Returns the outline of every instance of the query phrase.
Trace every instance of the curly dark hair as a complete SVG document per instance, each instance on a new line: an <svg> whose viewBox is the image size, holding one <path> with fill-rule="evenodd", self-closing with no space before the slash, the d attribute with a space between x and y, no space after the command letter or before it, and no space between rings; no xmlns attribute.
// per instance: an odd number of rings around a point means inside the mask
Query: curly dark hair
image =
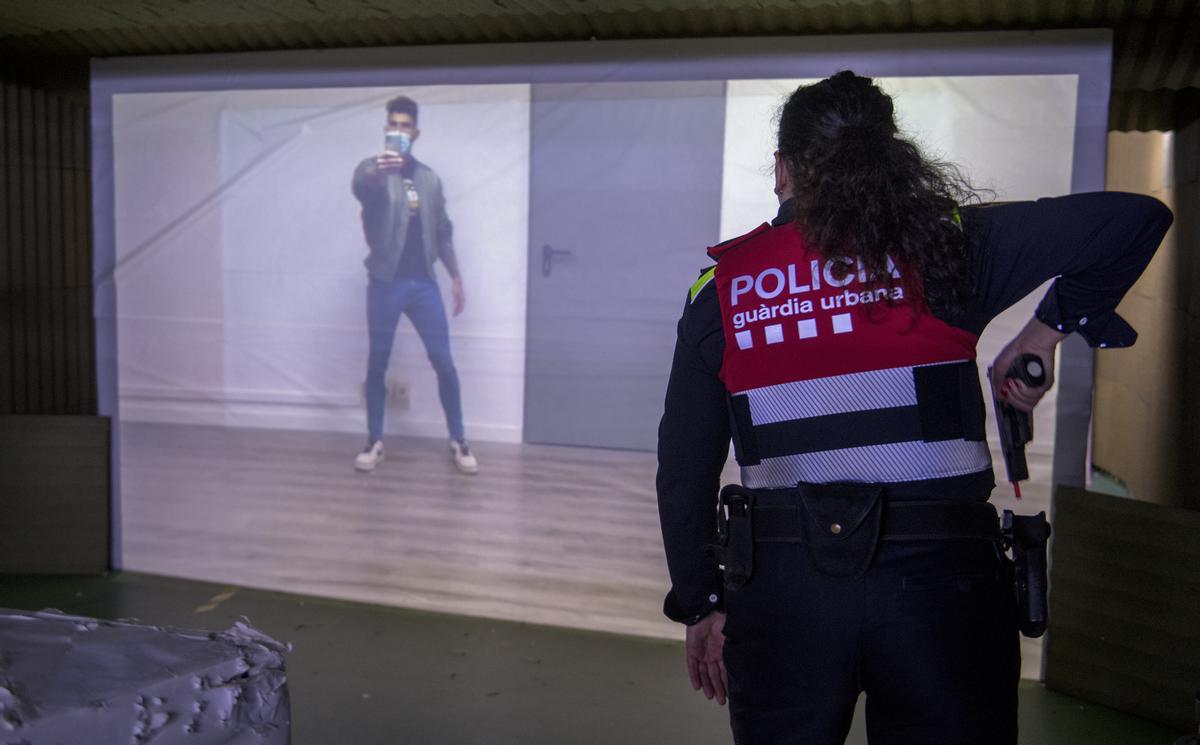
<svg viewBox="0 0 1200 745"><path fill-rule="evenodd" d="M817 83L799 87L791 94L779 113L778 152L790 175L796 199L796 228L825 258L852 257L861 261L872 284L893 288L897 284L888 268L889 256L901 272L900 286L941 313L955 315L971 291L965 236L957 221L956 207L979 199L955 166L925 158L914 144L900 136L895 122L893 101L868 78L845 70Z"/></svg>

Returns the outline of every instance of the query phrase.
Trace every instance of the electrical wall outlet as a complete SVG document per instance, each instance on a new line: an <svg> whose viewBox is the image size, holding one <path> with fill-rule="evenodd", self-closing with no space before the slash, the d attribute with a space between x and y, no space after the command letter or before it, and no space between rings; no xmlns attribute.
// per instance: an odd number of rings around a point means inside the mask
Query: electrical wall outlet
<svg viewBox="0 0 1200 745"><path fill-rule="evenodd" d="M408 381L395 378L388 378L386 382L387 400L393 407L403 410L407 410L411 408L410 386Z"/></svg>

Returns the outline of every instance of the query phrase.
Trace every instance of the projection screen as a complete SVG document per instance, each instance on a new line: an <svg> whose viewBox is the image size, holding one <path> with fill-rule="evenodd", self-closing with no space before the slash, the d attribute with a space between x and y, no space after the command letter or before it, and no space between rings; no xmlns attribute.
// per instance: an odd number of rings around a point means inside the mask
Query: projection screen
<svg viewBox="0 0 1200 745"><path fill-rule="evenodd" d="M1061 32L493 45L96 60L93 65L96 323L101 412L114 420L113 565L122 568L262 585L233 567L222 573L160 560L136 547L155 493L190 488L204 471L175 467L192 460L278 498L292 478L271 468L306 433L320 433L352 455L364 436L366 250L351 178L356 164L382 149L386 101L403 92L421 104L416 152L441 178L468 301L449 325L469 440L641 451L652 449L674 331L686 288L705 264L704 248L753 228L774 215L771 175L773 112L795 86L846 69L873 76L896 99L900 125L927 152L960 165L974 184L1000 202L1102 189L1110 64L1108 32ZM1091 352L1070 339L1060 353L1057 398L1037 409L1035 453L1055 471L1040 488L1085 480L1091 389ZM394 437L446 438L439 377L426 358L421 328L406 320L398 324L387 377L385 432ZM983 364L1028 317L1038 292L994 322L979 345ZM178 522L207 519L204 503L178 506ZM247 448L260 448L262 469L239 471ZM443 303L455 292L445 271L433 272Z"/></svg>

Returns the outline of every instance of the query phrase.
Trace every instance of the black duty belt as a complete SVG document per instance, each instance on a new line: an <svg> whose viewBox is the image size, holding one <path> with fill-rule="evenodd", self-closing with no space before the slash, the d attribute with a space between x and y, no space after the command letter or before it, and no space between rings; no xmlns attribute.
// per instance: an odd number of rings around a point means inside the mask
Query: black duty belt
<svg viewBox="0 0 1200 745"><path fill-rule="evenodd" d="M998 515L994 506L984 502L912 501L908 502L891 502L884 505L879 538L890 541L963 539L1002 540ZM806 538L805 521L813 520L809 512L799 505L754 505L752 509L754 525L753 536L755 542L803 542ZM836 536L855 527L831 519L828 525L821 526L829 535Z"/></svg>
<svg viewBox="0 0 1200 745"><path fill-rule="evenodd" d="M718 498L717 544L712 547L712 554L724 569L727 588L737 589L752 577L755 543L780 542L804 543L816 568L829 577L858 577L867 571L879 541L907 541L976 539L1001 542L1002 535L996 509L987 502L927 501L889 501L884 499L885 485L878 484L835 483L831 484L800 484L765 501L759 498L766 495L737 485L725 485ZM782 498L788 501L782 504L760 504Z"/></svg>
<svg viewBox="0 0 1200 745"><path fill-rule="evenodd" d="M913 541L973 539L995 542L1001 551L1013 550L1012 560L1006 558L1020 610L1019 627L1026 636L1039 637L1046 627L1046 543L1051 531L1044 512L1034 516L1017 516L1006 509L1002 523L993 505L985 502L929 501L885 501L883 484L801 484L772 496L770 501L786 498L787 504L758 504L765 492L755 492L734 484L723 487L718 498L717 543L707 549L723 570L726 590L737 591L754 575L755 543L788 542L805 544L811 561L819 572L833 578L859 578L868 570L879 541Z"/></svg>

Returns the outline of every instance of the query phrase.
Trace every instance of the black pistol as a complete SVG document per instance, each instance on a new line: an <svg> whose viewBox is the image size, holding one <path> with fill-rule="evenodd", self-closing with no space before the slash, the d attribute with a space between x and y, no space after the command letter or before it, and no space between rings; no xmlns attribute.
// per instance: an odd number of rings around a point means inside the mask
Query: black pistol
<svg viewBox="0 0 1200 745"><path fill-rule="evenodd" d="M1017 499L1021 497L1019 482L1029 478L1027 462L1025 456L1025 447L1033 438L1033 427L1031 415L1016 409L1002 400L993 390L994 407L996 414L1001 448L1003 453L1008 480L1012 483ZM1006 373L1005 378L1016 378L1032 388L1043 386L1046 380L1044 364L1037 355L1027 353L1020 356ZM988 368L988 376L990 381L992 369Z"/></svg>

